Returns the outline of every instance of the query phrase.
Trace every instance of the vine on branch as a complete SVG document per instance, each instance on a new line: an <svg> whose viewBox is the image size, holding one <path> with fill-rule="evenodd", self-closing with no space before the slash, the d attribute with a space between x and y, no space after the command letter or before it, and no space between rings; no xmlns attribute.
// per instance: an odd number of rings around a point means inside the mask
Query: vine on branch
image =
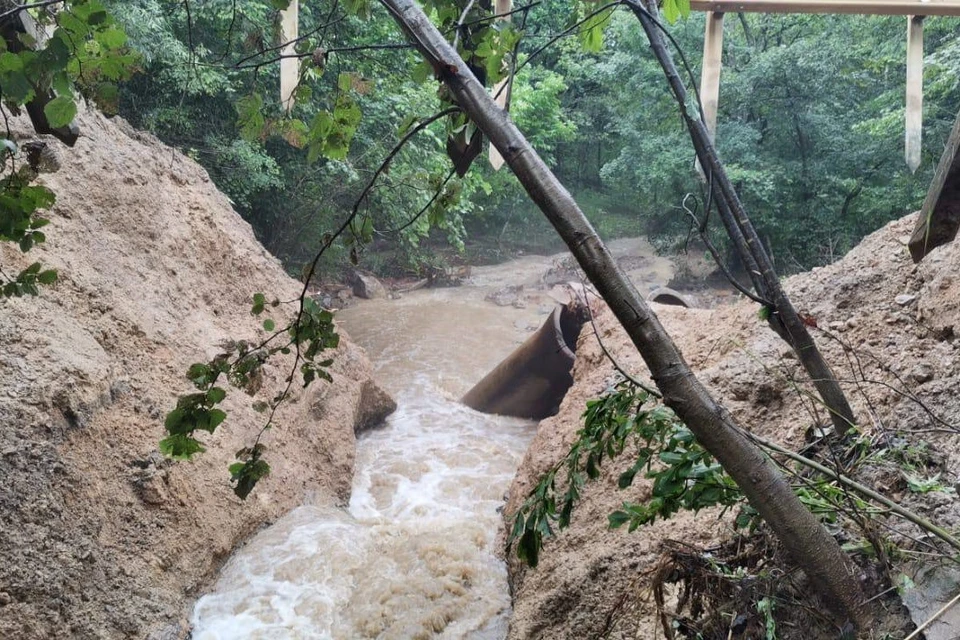
<svg viewBox="0 0 960 640"><path fill-rule="evenodd" d="M188 460L206 449L196 437L198 431L213 433L228 416L219 406L225 399L228 391L217 384L222 380L252 396L262 387L262 367L269 358L277 354L296 354L284 388L268 402L256 401L252 408L268 416L253 445L237 452L238 461L229 467L235 494L242 499L246 498L260 479L269 474L270 466L263 458L266 447L259 441L264 432L273 426L275 413L289 394L298 371L305 388L318 378L333 381L327 369L334 363L332 359L319 357L326 351L336 349L339 343L331 312L322 308L310 296L293 301L301 305L297 318L284 328L277 331L275 319L265 318L262 327L271 334L257 345L241 340L224 345L224 351L208 362L192 364L185 375L199 391L181 396L175 408L166 415L165 426L168 435L160 443L160 451L173 459ZM253 296L251 315L259 316L283 304L278 299L268 303L262 292Z"/></svg>

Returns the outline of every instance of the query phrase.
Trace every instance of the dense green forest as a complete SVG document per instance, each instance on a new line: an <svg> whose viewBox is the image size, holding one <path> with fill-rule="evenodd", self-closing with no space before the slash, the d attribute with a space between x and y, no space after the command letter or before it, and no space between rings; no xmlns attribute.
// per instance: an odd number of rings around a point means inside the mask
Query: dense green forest
<svg viewBox="0 0 960 640"><path fill-rule="evenodd" d="M278 13L269 1L237 3L223 0L189 4L147 0L108 3L142 56L141 69L120 91L119 113L200 161L269 248L295 272L349 211L366 181L411 123L438 110L437 85L379 5L360 7L359 16L343 15L336 1L305 3L301 10L302 96L291 116L312 123L323 110L344 125L322 151L302 148L305 133L282 114L278 96ZM933 18L926 21L924 156L919 172L911 175L903 160L905 19L892 17L739 14L726 20L718 134L719 151L756 225L785 273L836 260L865 234L919 206L945 138L960 105L960 33L957 19ZM619 12L601 14L603 31L567 30L568 6L548 0L512 16L519 34L518 71L511 99L511 115L582 204L605 237L648 234L665 250L681 248L691 229L683 198L701 191L687 134L635 18ZM558 249L554 235L507 170L496 172L479 160L464 178L450 177L443 124L438 122L408 144L364 203L363 266L381 272L414 274L465 251L469 260L505 258L517 251ZM671 28L698 82L704 17L696 13ZM347 247L328 255L328 267L346 263ZM265 120L251 126L250 112Z"/></svg>

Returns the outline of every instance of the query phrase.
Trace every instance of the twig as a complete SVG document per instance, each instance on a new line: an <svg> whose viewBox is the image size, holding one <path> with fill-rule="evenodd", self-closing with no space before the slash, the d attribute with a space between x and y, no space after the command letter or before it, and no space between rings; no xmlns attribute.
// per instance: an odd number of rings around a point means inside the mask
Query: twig
<svg viewBox="0 0 960 640"><path fill-rule="evenodd" d="M770 302L764 299L750 291L735 278L724 263L717 249L709 239L704 229L696 215L686 204L686 199L691 194L687 194L680 206L696 224L699 237L705 245L713 258L715 263L724 275L727 280L741 293L756 303L766 306L772 306Z"/></svg>
<svg viewBox="0 0 960 640"><path fill-rule="evenodd" d="M326 56L333 54L356 52L371 50L389 50L412 49L413 45L405 43L383 43L385 44L362 45L347 47L332 48L325 51ZM266 60L249 64L243 64L237 63L232 68L237 70L246 69L257 69L280 61L284 59L295 58L299 59L312 57L314 52L308 52L304 53L282 54Z"/></svg>
<svg viewBox="0 0 960 640"><path fill-rule="evenodd" d="M454 39L452 45L454 49L458 49L458 47L460 32L464 25L464 21L467 15L473 7L475 0L469 0L467 4L459 17L457 25L454 30Z"/></svg>
<svg viewBox="0 0 960 640"><path fill-rule="evenodd" d="M898 388L884 381L867 379L863 373L863 367L860 361L860 353L848 343L835 334L824 329L819 329L820 333L840 344L844 351L853 355L858 364L863 382L883 386L900 396L915 403L936 423L955 433L960 432L960 427L950 423L936 414L915 394L909 391L908 386L903 379L876 355L868 350L863 350L864 354L872 359L880 370L892 376L903 388Z"/></svg>
<svg viewBox="0 0 960 640"><path fill-rule="evenodd" d="M952 600L945 605L932 616L903 640L913 640L918 637L923 631L953 606L960 600L960 593L952 599Z"/></svg>
<svg viewBox="0 0 960 640"><path fill-rule="evenodd" d="M745 430L741 430L742 434L762 447L785 456L794 461L832 477L843 484L869 498L882 504L898 515L938 537L960 552L960 542L947 531L919 515L906 509L879 493L829 468L799 454Z"/></svg>
<svg viewBox="0 0 960 640"><path fill-rule="evenodd" d="M452 178L456 171L454 167L447 175L433 196L415 216L399 227L377 232L380 236L394 233L398 233L403 231L415 223L432 205L440 196L443 192L447 184Z"/></svg>
<svg viewBox="0 0 960 640"><path fill-rule="evenodd" d="M41 8L63 3L66 0L46 0L28 4L18 5L0 14L0 21L28 9Z"/></svg>
<svg viewBox="0 0 960 640"><path fill-rule="evenodd" d="M461 23L454 27L443 33L448 33L452 30L483 23L493 21L519 13L523 12L524 13L541 4L540 0L518 7L506 12L492 15Z"/></svg>
<svg viewBox="0 0 960 640"><path fill-rule="evenodd" d="M282 50L288 46L298 43L311 37L319 31L347 19L345 17L341 17L334 20L330 21L316 27L310 31L296 38L282 42L273 46L264 48L254 53L242 58L234 63L234 68L249 68L246 66L240 66L244 63L270 52ZM298 56L299 57L308 57L314 54L311 53ZM267 64L267 62L261 64Z"/></svg>
<svg viewBox="0 0 960 640"><path fill-rule="evenodd" d="M539 47L527 56L522 63L517 66L513 73L517 73L533 59L561 39L579 31L581 26L595 16L603 12L624 4L625 0L618 0L604 5L588 14L582 19L571 26L552 37L546 43Z"/></svg>

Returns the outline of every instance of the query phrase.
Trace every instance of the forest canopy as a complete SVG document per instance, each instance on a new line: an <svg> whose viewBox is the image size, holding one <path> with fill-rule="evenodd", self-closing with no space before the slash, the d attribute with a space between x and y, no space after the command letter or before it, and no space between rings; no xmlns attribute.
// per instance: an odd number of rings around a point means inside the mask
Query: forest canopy
<svg viewBox="0 0 960 640"><path fill-rule="evenodd" d="M346 122L346 133L320 152L301 149L305 133L288 122L279 105L278 45L282 43L276 4L268 1L183 3L137 0L108 3L142 57L141 70L122 87L118 112L199 160L268 247L294 272L312 256L324 235L336 227L373 171L407 128L437 110L437 85L378 4L344 8L329 2L302 3L299 51L304 59L294 121L312 124L321 110ZM730 176L783 273L834 261L868 232L918 206L960 104L960 35L957 18L932 18L925 22L924 151L920 171L911 175L903 160L905 44L903 17L740 14L726 23L717 143ZM567 29L568 4L547 0L514 15L519 69L511 96L511 115L606 236L647 234L665 248L679 248L690 231L683 197L701 192L687 135L637 21L620 12L608 12L542 48ZM436 122L406 145L365 201L364 213L374 250L367 250L363 266L384 273L416 275L453 253L432 250L443 244L485 260L516 251L557 248L555 238L510 174L478 161L464 178L448 177L444 125ZM696 13L670 27L698 80L704 16ZM329 266L346 263L346 248L325 257ZM266 123L250 123L255 111ZM409 220L429 202L425 215Z"/></svg>

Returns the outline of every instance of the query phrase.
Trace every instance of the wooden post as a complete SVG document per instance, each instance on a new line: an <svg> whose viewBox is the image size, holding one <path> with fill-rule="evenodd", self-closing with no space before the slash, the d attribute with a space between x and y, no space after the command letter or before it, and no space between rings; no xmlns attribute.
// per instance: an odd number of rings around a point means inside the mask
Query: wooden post
<svg viewBox="0 0 960 640"><path fill-rule="evenodd" d="M960 227L960 114L958 114L921 209L914 232L909 242L909 249L914 262L918 262L928 253L935 248L951 241L955 238Z"/></svg>
<svg viewBox="0 0 960 640"><path fill-rule="evenodd" d="M299 59L295 57L282 57L280 64L280 97L282 105L288 114L294 106L294 93L299 81ZM281 56L296 56L295 41L298 37L299 9L299 0L291 0L288 8L281 13L281 36L282 42L289 43L281 49Z"/></svg>
<svg viewBox="0 0 960 640"><path fill-rule="evenodd" d="M704 122L711 141L715 141L719 94L722 50L723 44L723 13L710 11L706 13L706 19L700 94ZM706 179L698 160L696 165L701 178Z"/></svg>
<svg viewBox="0 0 960 640"><path fill-rule="evenodd" d="M923 16L908 16L907 39L906 86L905 131L905 160L911 172L915 172L919 166L921 158L923 84Z"/></svg>
<svg viewBox="0 0 960 640"><path fill-rule="evenodd" d="M700 93L704 114L704 121L711 140L715 140L719 93L723 39L723 12L706 12L706 20L704 48Z"/></svg>
<svg viewBox="0 0 960 640"><path fill-rule="evenodd" d="M502 109L507 109L509 103L508 99L511 89L508 85L512 78L508 76L496 84L493 91L497 105ZM500 169L504 164L504 159L494 145L490 143L489 150L489 161L492 167L495 171ZM495 13L499 15L507 13L512 9L512 0L496 0L495 5ZM499 17L499 20L510 21L510 16Z"/></svg>

